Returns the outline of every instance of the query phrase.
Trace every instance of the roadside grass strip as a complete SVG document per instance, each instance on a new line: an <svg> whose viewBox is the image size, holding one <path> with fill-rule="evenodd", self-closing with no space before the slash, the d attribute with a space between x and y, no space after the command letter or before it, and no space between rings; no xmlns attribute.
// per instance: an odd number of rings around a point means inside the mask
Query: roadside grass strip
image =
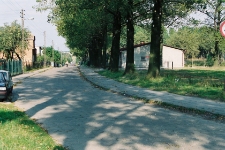
<svg viewBox="0 0 225 150"><path fill-rule="evenodd" d="M33 120L29 119L29 117L25 114L26 113L21 111L12 104L0 103L0 149L3 150L29 150L31 149L36 150L40 149L41 150L65 150L65 148L60 145L56 144L56 143L47 132L45 129L44 129L38 124Z"/></svg>
<svg viewBox="0 0 225 150"><path fill-rule="evenodd" d="M161 91L165 91L176 94L190 96L199 97L217 101L225 102L225 84L224 71L204 70L161 70L161 76L157 78L148 78L146 70L136 70L136 72L129 74L123 75L123 71L113 72L109 70L103 70L101 71L96 71L101 75L113 79L119 82L150 89L150 90Z"/></svg>

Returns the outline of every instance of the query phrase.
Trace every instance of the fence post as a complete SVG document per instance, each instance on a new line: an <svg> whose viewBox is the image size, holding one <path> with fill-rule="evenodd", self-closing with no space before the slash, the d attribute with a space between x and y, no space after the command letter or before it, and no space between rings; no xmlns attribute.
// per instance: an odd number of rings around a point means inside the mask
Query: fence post
<svg viewBox="0 0 225 150"><path fill-rule="evenodd" d="M19 60L19 73L22 73L22 62L23 61Z"/></svg>
<svg viewBox="0 0 225 150"><path fill-rule="evenodd" d="M9 61L6 61L6 70L9 71L10 71L9 68Z"/></svg>
<svg viewBox="0 0 225 150"><path fill-rule="evenodd" d="M224 85L224 92L225 90L225 79L223 79Z"/></svg>
<svg viewBox="0 0 225 150"><path fill-rule="evenodd" d="M11 62L11 71L14 76L14 64L12 60Z"/></svg>
<svg viewBox="0 0 225 150"><path fill-rule="evenodd" d="M18 69L19 65L18 67L18 61L17 60L15 61L16 65L16 70L15 68L16 74L18 74Z"/></svg>

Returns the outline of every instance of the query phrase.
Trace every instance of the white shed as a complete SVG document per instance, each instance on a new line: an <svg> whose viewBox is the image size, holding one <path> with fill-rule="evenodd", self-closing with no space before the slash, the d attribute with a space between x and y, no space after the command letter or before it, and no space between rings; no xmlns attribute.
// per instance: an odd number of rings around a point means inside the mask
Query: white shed
<svg viewBox="0 0 225 150"><path fill-rule="evenodd" d="M163 46L162 55L162 67L165 68L180 68L184 67L184 51L179 49L167 46Z"/></svg>
<svg viewBox="0 0 225 150"><path fill-rule="evenodd" d="M170 69L175 68L180 68L184 67L184 54L183 50L167 46L163 46L162 53L162 62L161 67ZM150 43L144 43L146 44L142 44L136 45L134 47L134 63L136 68L148 68L150 51ZM125 68L126 66L126 52L127 54L126 48L122 48L121 50L120 61L120 67Z"/></svg>

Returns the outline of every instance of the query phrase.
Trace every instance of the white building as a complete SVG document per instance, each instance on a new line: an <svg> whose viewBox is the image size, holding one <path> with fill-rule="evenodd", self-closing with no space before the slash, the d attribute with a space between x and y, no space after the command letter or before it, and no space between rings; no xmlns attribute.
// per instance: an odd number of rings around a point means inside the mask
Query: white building
<svg viewBox="0 0 225 150"><path fill-rule="evenodd" d="M35 47L37 51L37 56L42 55L43 55L43 51L41 46L36 46L38 47Z"/></svg>
<svg viewBox="0 0 225 150"><path fill-rule="evenodd" d="M175 68L180 68L184 67L184 54L183 50L167 46L163 46L162 53L162 65L161 67L170 69ZM134 48L134 63L136 68L148 68L149 63L150 47L150 43L146 43L144 44L135 45ZM122 50L121 48L120 63L120 67L125 68L126 66L126 54L127 52L125 48L123 48Z"/></svg>

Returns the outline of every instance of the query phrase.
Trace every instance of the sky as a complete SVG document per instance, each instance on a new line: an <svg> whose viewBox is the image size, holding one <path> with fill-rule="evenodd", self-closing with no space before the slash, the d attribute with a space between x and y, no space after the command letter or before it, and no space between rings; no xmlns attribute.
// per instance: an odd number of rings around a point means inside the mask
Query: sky
<svg viewBox="0 0 225 150"><path fill-rule="evenodd" d="M44 32L46 32L46 47L54 45L54 49L61 51L69 51L69 49L65 44L66 42L64 38L60 36L58 36L58 33L55 26L52 24L47 22L47 18L48 12L38 12L34 9L31 7L37 5L36 0L0 0L0 26L4 26L4 22L9 24L16 20L20 24L21 24L21 20L20 13L23 8L25 10L24 14L24 27L29 29L28 30L35 36L36 40L35 42L36 46L44 46ZM34 18L33 21L29 19Z"/></svg>

